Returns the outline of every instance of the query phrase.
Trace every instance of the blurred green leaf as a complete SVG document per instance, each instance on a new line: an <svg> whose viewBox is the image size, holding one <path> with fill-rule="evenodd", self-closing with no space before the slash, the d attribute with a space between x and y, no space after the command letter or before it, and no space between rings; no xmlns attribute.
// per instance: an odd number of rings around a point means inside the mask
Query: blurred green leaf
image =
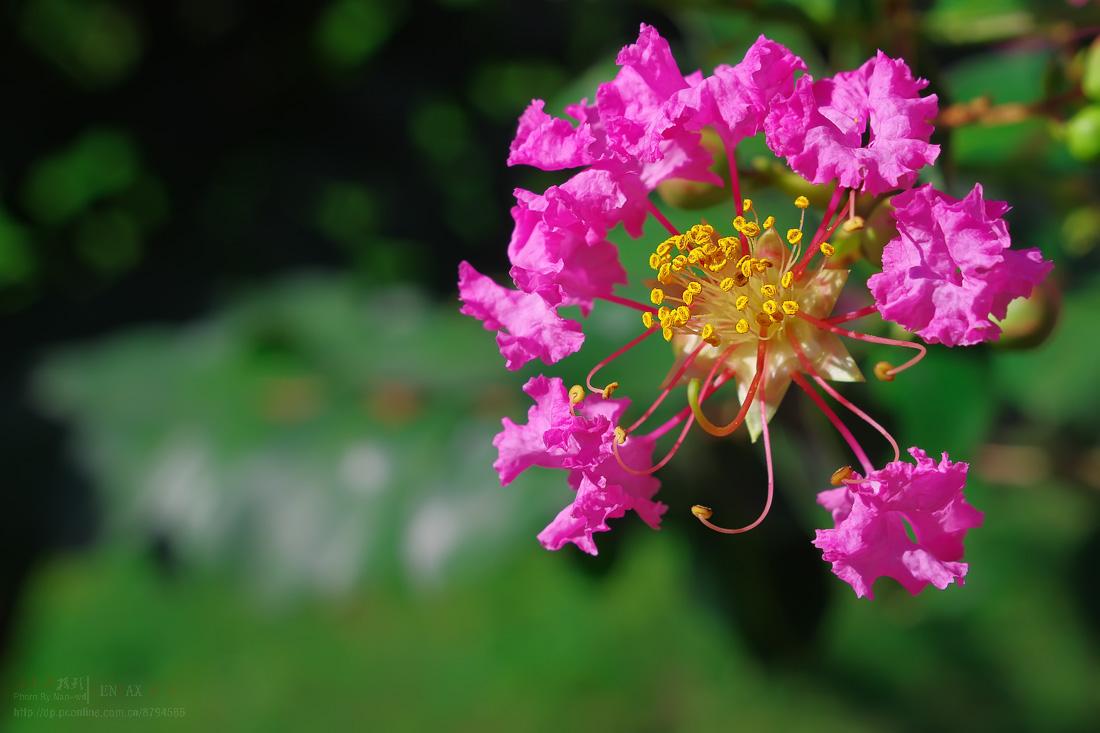
<svg viewBox="0 0 1100 733"><path fill-rule="evenodd" d="M114 85L130 75L141 58L143 41L139 26L125 8L108 0L29 0L24 4L20 26L22 33L36 50L80 85L93 88Z"/></svg>
<svg viewBox="0 0 1100 733"><path fill-rule="evenodd" d="M86 132L67 148L36 162L30 172L23 189L24 202L35 217L45 224L60 224L72 218L98 199L121 192L133 185L140 172L140 163L137 151L129 136L122 132L106 129L94 129Z"/></svg>

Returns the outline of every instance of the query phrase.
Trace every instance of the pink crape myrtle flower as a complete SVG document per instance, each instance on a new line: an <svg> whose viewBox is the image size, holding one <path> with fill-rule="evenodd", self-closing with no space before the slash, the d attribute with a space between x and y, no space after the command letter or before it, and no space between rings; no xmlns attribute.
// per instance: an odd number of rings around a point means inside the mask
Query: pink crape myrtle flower
<svg viewBox="0 0 1100 733"><path fill-rule="evenodd" d="M539 534L539 540L547 549L556 550L571 542L588 554L597 555L593 533L609 531L608 520L624 516L631 509L655 530L668 506L651 500L661 485L652 475L634 475L624 470L615 459L612 446L616 438L616 423L629 404L629 400L589 397L580 401L568 391L560 379L537 376L527 382L523 389L535 402L528 412L528 422L520 426L505 417L502 431L493 439L500 455L494 465L504 486L512 482L518 475L531 466L569 470L569 484L576 493L575 499ZM632 441L629 451L635 460L646 461L652 456L653 440Z"/></svg>
<svg viewBox="0 0 1100 733"><path fill-rule="evenodd" d="M966 463L950 461L945 452L938 464L919 448L911 448L909 452L917 464L897 460L863 478L854 472L840 488L824 491L818 495L818 503L831 512L835 525L834 529L817 530L814 545L823 550L823 560L832 563L833 573L852 586L858 597L873 598L872 587L876 578L892 577L914 596L930 584L941 590L954 582L961 585L969 567L963 561L963 541L968 530L982 525L983 514L965 501L963 494L968 468ZM910 538L907 527L911 528L915 539Z"/></svg>
<svg viewBox="0 0 1100 733"><path fill-rule="evenodd" d="M570 544L595 555L594 535L631 510L655 529L667 507L653 498L661 485L654 475L674 458L694 425L716 437L731 436L743 425L754 442L761 437L768 482L757 518L730 529L713 522L711 509L697 503L690 511L707 528L733 536L754 529L768 516L775 491L769 422L792 385L800 389L834 426L862 469L858 474L846 466L832 475L835 488L818 499L833 512L836 528L819 531L815 541L840 577L867 598L876 577L890 576L914 593L931 583L941 589L965 576L962 537L982 516L961 498L967 464L932 461L917 447L910 451L917 464L902 462L897 440L832 385L865 379L846 346L849 339L907 349L916 354L898 366L883 360L873 367L875 377L891 382L926 356L925 345L854 331L845 324L879 313L932 341L954 346L992 338L1009 300L1026 295L1051 269L1035 250L1010 250L1003 205L982 201L979 187L961 202L926 187L909 191L922 167L934 163L940 148L930 142L938 103L902 61L879 53L856 70L814 81L801 58L761 36L737 65L684 75L657 30L643 24L637 41L620 51L616 78L598 87L593 105L584 100L566 109L572 121L551 117L538 99L523 113L507 162L555 170L575 169L571 177L539 194L517 189L513 236L508 251L515 290L498 285L465 263L460 266L461 309L493 330L509 369L537 358L549 364L577 351L584 339L579 324L557 314L561 306L578 306L583 316L607 302L639 312L642 332L592 366L583 383L567 388L558 378L535 377L523 388L534 401L524 425L504 418L495 467L504 485L531 466L565 471L575 498L537 537L550 550ZM840 228L853 233L864 226L856 211L856 193L883 206L892 195L900 236L886 248L882 274L870 279L875 305L833 313L849 273L829 239ZM830 198L817 225L806 222L810 198L798 196L793 214L768 215L741 194L736 154L739 142L762 131L770 148ZM733 221L677 227L648 197L658 182L675 177L721 184L700 141L703 129L713 129L726 148ZM636 415L627 400L611 398L621 381L595 381L624 354L657 334L670 345L670 368L651 403ZM649 215L668 233L632 255L649 265L648 303L618 295L627 275L606 235L620 224L637 239ZM894 455L878 468L821 392L883 437ZM734 418L723 424L711 421L705 402L739 402ZM654 415L667 398L682 388L686 405L654 426Z"/></svg>
<svg viewBox="0 0 1100 733"><path fill-rule="evenodd" d="M1015 298L1028 296L1034 287L1048 275L1054 263L1044 260L1039 249L1013 250L1003 215L1010 209L1004 202L984 200L980 183L962 200L955 199L927 185L893 197L899 236L888 243L883 253L883 271L867 280L881 315L920 335L927 342L950 346L969 345L996 339L1002 330L991 318L1004 319L1009 303Z"/></svg>
<svg viewBox="0 0 1100 733"><path fill-rule="evenodd" d="M837 182L840 186L876 195L898 188L906 188L915 182L918 170L935 162L940 147L929 142L938 108L937 95L919 96L919 92L928 85L927 79L914 79L904 60L891 58L880 52L857 69L816 81L806 76L799 80L793 95L772 105L765 122L766 140L773 152L786 159L792 168L812 183Z"/></svg>

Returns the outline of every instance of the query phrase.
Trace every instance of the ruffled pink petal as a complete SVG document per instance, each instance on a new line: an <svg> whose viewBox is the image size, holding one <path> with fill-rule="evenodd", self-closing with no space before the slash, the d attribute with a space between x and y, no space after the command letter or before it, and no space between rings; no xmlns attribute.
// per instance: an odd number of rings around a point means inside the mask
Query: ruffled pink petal
<svg viewBox="0 0 1100 733"><path fill-rule="evenodd" d="M934 162L940 147L929 143L938 106L936 94L922 97L918 93L929 83L925 79L914 79L904 60L891 58L880 52L857 69L814 82L809 76L801 78L788 98L774 101L764 123L768 146L778 155L786 158L792 169L817 185L837 180L840 186L876 194L912 185L919 169Z"/></svg>
<svg viewBox="0 0 1100 733"><path fill-rule="evenodd" d="M498 459L494 464L503 485L507 485L523 471L532 466L549 468L582 469L594 467L611 455L611 440L619 417L630 402L624 399L604 399L590 394L573 412L565 384L558 378L549 378L540 375L530 379L522 389L536 402L529 410L527 424L519 425L507 418L502 419L503 430L492 440L498 451Z"/></svg>
<svg viewBox="0 0 1100 733"><path fill-rule="evenodd" d="M596 556L597 550L592 534L609 530L608 520L624 516L627 511L633 511L652 528L658 529L661 517L667 510L667 506L652 499L661 484L652 476L638 476L624 471L611 454L593 467L571 471L569 483L577 492L574 501L562 511L537 537L546 549L557 550L569 543L575 544L586 553ZM624 460L639 465L646 465L652 461L653 442L642 437L633 437L620 449Z"/></svg>
<svg viewBox="0 0 1100 733"><path fill-rule="evenodd" d="M817 530L814 544L823 551L823 559L831 564L834 573L852 586L858 597L873 598L872 586L878 577L892 577L914 595L930 584L941 590L953 582L962 583L969 567L962 562L964 537L968 529L982 525L983 514L967 503L963 496L968 466L964 463L952 463L944 453L938 464L917 447L909 450L916 463L893 462L864 478L854 475L855 481L837 489L821 492L817 501L834 513L834 529Z"/></svg>
<svg viewBox="0 0 1100 733"><path fill-rule="evenodd" d="M893 202L899 234L883 251L883 271L867 280L881 315L920 335L925 341L953 346L974 344L998 338L1001 328L990 318L1004 318L1010 300L1028 296L1034 287L1045 278L1053 266L1037 249L1012 250L1007 226L1002 217L1008 208L1003 202L985 201L979 184L962 200L953 199L928 185L895 196Z"/></svg>
<svg viewBox="0 0 1100 733"><path fill-rule="evenodd" d="M585 339L579 323L562 318L541 296L509 289L496 284L492 279L479 273L468 262L462 261L459 267L459 295L463 303L461 313L481 320L486 330L497 331L497 344L509 370L516 370L536 357L548 364L556 362L580 349Z"/></svg>
<svg viewBox="0 0 1100 733"><path fill-rule="evenodd" d="M591 164L595 159L592 149L598 143L589 123L583 122L575 127L564 119L551 117L544 111L545 101L534 99L520 118L516 135L511 145L507 165L528 165L545 170L556 170L578 167Z"/></svg>
<svg viewBox="0 0 1100 733"><path fill-rule="evenodd" d="M678 130L698 131L705 126L712 126L731 145L760 132L773 98L789 96L794 88L795 72L806 68L804 62L785 47L761 35L736 66L718 65L712 75L679 92L666 104L663 116L651 131L659 137L668 137Z"/></svg>

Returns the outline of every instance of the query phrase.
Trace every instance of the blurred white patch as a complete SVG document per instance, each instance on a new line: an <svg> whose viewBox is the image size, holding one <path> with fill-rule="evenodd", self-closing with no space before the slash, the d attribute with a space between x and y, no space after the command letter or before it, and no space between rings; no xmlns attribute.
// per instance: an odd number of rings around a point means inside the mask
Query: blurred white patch
<svg viewBox="0 0 1100 733"><path fill-rule="evenodd" d="M436 497L426 501L416 510L407 527L404 553L408 570L416 581L429 584L439 581L448 558L457 547L463 535L463 526L458 509L442 498Z"/></svg>
<svg viewBox="0 0 1100 733"><path fill-rule="evenodd" d="M392 461L387 453L378 443L364 441L351 446L347 449L342 458L339 470L341 478L354 493L363 496L373 496L383 492L392 474Z"/></svg>
<svg viewBox="0 0 1100 733"><path fill-rule="evenodd" d="M214 481L215 473L209 449L203 441L191 434L171 438L153 461L145 482L145 490L139 494L137 511L155 530L198 545L212 541L217 533L218 495Z"/></svg>

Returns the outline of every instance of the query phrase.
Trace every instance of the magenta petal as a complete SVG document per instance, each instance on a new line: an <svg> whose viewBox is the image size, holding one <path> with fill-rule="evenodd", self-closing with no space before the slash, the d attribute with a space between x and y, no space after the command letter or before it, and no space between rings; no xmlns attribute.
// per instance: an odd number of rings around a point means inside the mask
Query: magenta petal
<svg viewBox="0 0 1100 733"><path fill-rule="evenodd" d="M579 350L585 340L579 323L561 318L553 308L540 296L512 290L498 285L490 278L479 273L468 263L464 261L459 265L459 295L463 303L461 313L481 320L486 330L497 331L497 344L509 370L516 370L536 357L546 363L553 363Z"/></svg>
<svg viewBox="0 0 1100 733"><path fill-rule="evenodd" d="M858 597L873 598L872 586L878 577L892 577L914 595L930 584L942 590L952 582L962 583L969 567L962 562L964 537L968 529L982 525L983 514L967 503L963 495L968 467L965 463L952 463L944 453L938 464L919 448L910 448L917 465L901 461L893 462L863 478L854 473L855 482L819 494L818 502L834 512L834 529L817 530L814 545L823 551L823 559L832 564L833 573L852 586ZM912 530L915 540L910 538L907 528Z"/></svg>
<svg viewBox="0 0 1100 733"><path fill-rule="evenodd" d="M507 485L523 471L532 466L549 468L584 469L594 467L611 455L611 443L616 422L629 403L626 399L604 399L590 394L574 415L565 385L560 378L548 378L542 375L530 378L523 389L536 403L528 410L528 422L521 426L506 418L502 419L503 429L493 440L500 456L493 466L498 471L503 485Z"/></svg>
<svg viewBox="0 0 1100 733"><path fill-rule="evenodd" d="M713 126L730 145L760 132L773 99L789 96L793 91L795 71L806 69L804 61L781 45L761 35L736 66L721 65L699 83L681 91L666 105L663 119L655 126L654 133L662 137L670 137L680 128L695 132L706 126Z"/></svg>
<svg viewBox="0 0 1100 733"><path fill-rule="evenodd" d="M815 81L808 77L800 78L791 97L773 103L764 124L768 146L778 155L786 158L792 169L817 185L836 180L840 186L878 194L897 188L907 187L915 181L919 169L934 162L940 147L929 143L938 106L937 95L919 96L919 92L928 85L925 79L914 79L903 59L892 59L880 51L858 69Z"/></svg>
<svg viewBox="0 0 1100 733"><path fill-rule="evenodd" d="M534 99L520 118L516 135L511 145L507 165L529 165L545 170L557 170L588 165L594 161L591 149L597 142L589 125L584 122L575 128L563 119L551 117L544 111L545 101Z"/></svg>
<svg viewBox="0 0 1100 733"><path fill-rule="evenodd" d="M990 319L1004 317L1010 300L1028 296L1034 287L1046 277L1053 265L1036 249L1012 250L1007 226L1002 217L1008 209L1004 202L985 201L979 184L962 200L953 199L928 185L895 196L893 202L899 234L883 251L883 271L867 280L881 315L920 335L925 341L953 346L974 344L998 338L1001 328Z"/></svg>

